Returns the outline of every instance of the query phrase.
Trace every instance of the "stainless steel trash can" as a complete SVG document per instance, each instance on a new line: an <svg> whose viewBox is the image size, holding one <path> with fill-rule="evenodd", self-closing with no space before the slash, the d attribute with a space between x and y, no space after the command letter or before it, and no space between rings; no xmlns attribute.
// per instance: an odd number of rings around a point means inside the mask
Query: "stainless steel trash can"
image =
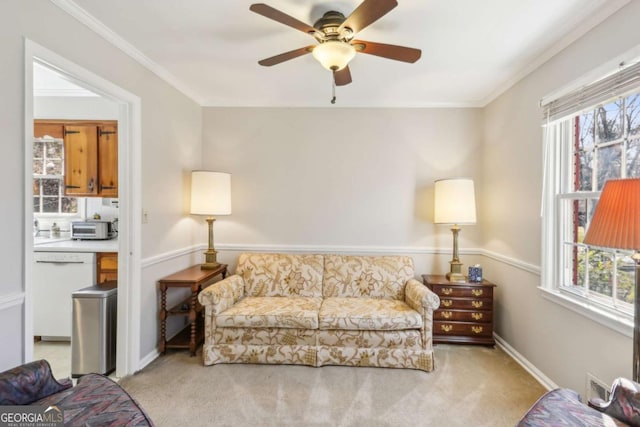
<svg viewBox="0 0 640 427"><path fill-rule="evenodd" d="M109 374L115 369L116 353L117 299L117 289L113 283L110 287L103 287L93 286L81 289L72 293L72 328L71 347L72 351L71 364L71 375L75 378L90 373Z"/></svg>

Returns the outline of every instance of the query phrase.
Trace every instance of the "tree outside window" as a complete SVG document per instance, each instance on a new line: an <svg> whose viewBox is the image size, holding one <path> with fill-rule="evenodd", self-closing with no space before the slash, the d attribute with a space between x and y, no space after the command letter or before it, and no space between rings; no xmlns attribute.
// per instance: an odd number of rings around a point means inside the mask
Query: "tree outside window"
<svg viewBox="0 0 640 427"><path fill-rule="evenodd" d="M58 139L37 139L33 144L33 204L34 213L71 214L76 214L78 211L78 202L77 198L64 196L64 182L63 178L64 164L64 145L62 140Z"/></svg>
<svg viewBox="0 0 640 427"><path fill-rule="evenodd" d="M567 216L563 224L564 230L561 234L564 255L561 260L565 274L563 278L563 288L577 291L604 302L629 311L634 297L634 265L630 252L596 248L585 245L583 239L597 204L600 192L607 180L617 178L640 177L640 93L635 93L584 112L574 118L574 137L572 153L573 190L563 194L562 212Z"/></svg>

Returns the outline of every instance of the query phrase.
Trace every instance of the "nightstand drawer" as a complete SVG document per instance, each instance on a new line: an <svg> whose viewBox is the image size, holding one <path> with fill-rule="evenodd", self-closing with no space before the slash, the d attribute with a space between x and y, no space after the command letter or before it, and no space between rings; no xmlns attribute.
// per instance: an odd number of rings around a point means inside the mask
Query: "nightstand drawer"
<svg viewBox="0 0 640 427"><path fill-rule="evenodd" d="M451 309L458 309L481 310L492 310L492 299L466 298L458 298L440 297L440 310Z"/></svg>
<svg viewBox="0 0 640 427"><path fill-rule="evenodd" d="M434 321L434 328L433 333L434 335L481 336L491 336L493 332L491 325L468 322L456 322Z"/></svg>
<svg viewBox="0 0 640 427"><path fill-rule="evenodd" d="M449 285L433 285L433 292L442 298L443 297L461 297L482 298L491 299L493 296L493 287L486 287L480 286L466 287L457 285L453 286Z"/></svg>
<svg viewBox="0 0 640 427"><path fill-rule="evenodd" d="M474 311L462 310L455 310L439 309L434 312L434 320L453 321L474 322L491 323L493 319L493 311L484 311L478 310Z"/></svg>

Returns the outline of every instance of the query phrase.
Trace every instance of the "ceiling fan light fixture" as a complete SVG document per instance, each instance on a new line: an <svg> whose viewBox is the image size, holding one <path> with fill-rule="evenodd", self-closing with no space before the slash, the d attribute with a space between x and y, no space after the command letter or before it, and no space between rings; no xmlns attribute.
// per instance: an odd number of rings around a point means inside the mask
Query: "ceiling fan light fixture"
<svg viewBox="0 0 640 427"><path fill-rule="evenodd" d="M356 49L349 43L338 40L328 40L316 46L312 52L313 57L326 69L332 71L336 71L341 70L349 64L356 54Z"/></svg>

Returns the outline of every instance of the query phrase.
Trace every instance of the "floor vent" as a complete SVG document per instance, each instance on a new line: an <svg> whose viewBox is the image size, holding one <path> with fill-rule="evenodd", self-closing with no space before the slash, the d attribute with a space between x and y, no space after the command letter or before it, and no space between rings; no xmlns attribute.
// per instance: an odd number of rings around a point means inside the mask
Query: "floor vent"
<svg viewBox="0 0 640 427"><path fill-rule="evenodd" d="M602 381L591 374L587 372L587 382L586 389L587 393L586 400L587 401L593 398L599 398L608 402L610 393L610 386L607 385Z"/></svg>

